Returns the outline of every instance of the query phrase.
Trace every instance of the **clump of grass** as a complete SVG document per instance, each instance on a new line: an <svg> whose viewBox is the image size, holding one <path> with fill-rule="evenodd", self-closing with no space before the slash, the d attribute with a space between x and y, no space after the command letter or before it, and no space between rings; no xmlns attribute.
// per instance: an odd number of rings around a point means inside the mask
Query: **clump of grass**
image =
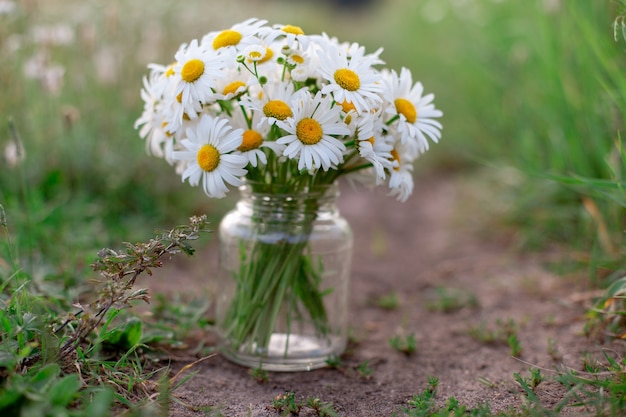
<svg viewBox="0 0 626 417"><path fill-rule="evenodd" d="M336 355L333 354L328 357L325 362L326 364L329 368L335 368L333 369L339 368L343 366L343 363L340 356Z"/></svg>
<svg viewBox="0 0 626 417"><path fill-rule="evenodd" d="M534 402L539 402L538 398L535 393L535 390L539 385L544 380L540 370L537 368L530 368L530 377L526 378L522 377L518 372L513 374L515 380L519 385L522 389L525 394L529 398Z"/></svg>
<svg viewBox="0 0 626 417"><path fill-rule="evenodd" d="M269 382L269 372L260 367L258 368L252 368L248 370L249 375L260 384Z"/></svg>
<svg viewBox="0 0 626 417"><path fill-rule="evenodd" d="M472 308L478 307L478 300L474 294L465 290L439 286L426 293L426 308L430 311L449 313L455 312L467 307Z"/></svg>
<svg viewBox="0 0 626 417"><path fill-rule="evenodd" d="M494 343L501 343L508 344L509 338L517 335L519 328L518 324L516 323L514 319L497 319L492 327L483 322L476 326L471 327L468 329L468 333L471 337L480 342L489 344Z"/></svg>
<svg viewBox="0 0 626 417"><path fill-rule="evenodd" d="M369 360L362 361L356 368L359 376L363 379L367 380L371 379L374 372L374 370L372 366L371 365Z"/></svg>
<svg viewBox="0 0 626 417"><path fill-rule="evenodd" d="M425 389L408 400L406 405L392 413L392 417L428 417L437 416L460 417L464 416L485 417L558 417L567 409L568 415L579 410L585 415L616 416L623 413L626 390L626 375L624 371L626 362L623 358L618 361L606 355L604 365L589 372L579 372L572 370L562 370L549 380L563 385L567 392L557 403L544 404L537 392L537 387L549 379L537 368L530 368L528 377L514 372L513 377L519 387L524 399L522 403L508 410L496 411L492 410L488 402L472 408L462 404L453 397L449 397L442 407L437 399L438 378L430 376ZM495 384L491 383L487 385L494 388Z"/></svg>
<svg viewBox="0 0 626 417"><path fill-rule="evenodd" d="M547 342L547 352L550 357L555 361L560 361L562 358L562 356L558 349L557 342L555 339L548 337Z"/></svg>
<svg viewBox="0 0 626 417"><path fill-rule="evenodd" d="M555 379L564 386L569 388L569 391L556 408L561 409L566 406L573 406L590 411L592 415L620 415L624 410L626 394L626 358L622 357L617 359L611 357L605 353L603 362L588 359L584 365L585 371L581 372L570 369L561 370Z"/></svg>
<svg viewBox="0 0 626 417"><path fill-rule="evenodd" d="M516 357L522 356L521 355L523 350L520 342L519 339L516 334L513 334L508 337L507 342L507 343L509 347L511 356Z"/></svg>
<svg viewBox="0 0 626 417"><path fill-rule="evenodd" d="M414 332L407 335L399 334L389 339L389 343L392 348L397 351L403 353L408 356L414 354L417 350L417 343Z"/></svg>
<svg viewBox="0 0 626 417"><path fill-rule="evenodd" d="M309 397L301 401L297 400L294 392L287 392L287 393L277 395L272 401L271 407L282 416L296 416L300 415L301 411L305 411L307 415L311 415L310 412L319 417L337 417L339 416L332 403L322 401L316 397Z"/></svg>
<svg viewBox="0 0 626 417"><path fill-rule="evenodd" d="M398 296L396 292L390 292L379 297L376 301L376 305L380 308L384 310L395 310L399 308L400 302Z"/></svg>
<svg viewBox="0 0 626 417"><path fill-rule="evenodd" d="M393 417L405 416L428 416L435 412L436 404L436 397L439 381L437 377L429 376L428 378L427 387L420 393L413 396L414 397L407 402L407 406L402 408L400 411L391 413Z"/></svg>
<svg viewBox="0 0 626 417"><path fill-rule="evenodd" d="M523 350L518 336L519 326L513 319L503 320L497 319L494 326L488 326L484 323L470 328L467 333L476 340L483 343L492 344L504 345L509 347L511 356L517 357L521 356Z"/></svg>
<svg viewBox="0 0 626 417"><path fill-rule="evenodd" d="M618 339L626 337L626 275L611 283L601 296L597 299L593 306L587 313L588 320L585 325L585 333L590 337L603 341L610 339Z"/></svg>

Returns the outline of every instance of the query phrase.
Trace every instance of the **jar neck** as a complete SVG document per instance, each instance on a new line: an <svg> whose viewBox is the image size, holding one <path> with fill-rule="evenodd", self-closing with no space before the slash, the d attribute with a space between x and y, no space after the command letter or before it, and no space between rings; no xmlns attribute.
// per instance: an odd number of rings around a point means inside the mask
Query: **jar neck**
<svg viewBox="0 0 626 417"><path fill-rule="evenodd" d="M237 209L253 213L254 217L293 220L293 218L306 218L330 215L337 212L336 202L339 192L337 183L309 186L293 191L287 186L280 184L269 184L247 181L239 188L240 198Z"/></svg>

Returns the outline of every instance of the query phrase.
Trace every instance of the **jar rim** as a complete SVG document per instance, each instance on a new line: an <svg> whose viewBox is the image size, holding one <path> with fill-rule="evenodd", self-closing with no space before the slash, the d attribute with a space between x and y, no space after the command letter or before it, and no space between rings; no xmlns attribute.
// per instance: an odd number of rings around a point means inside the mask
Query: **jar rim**
<svg viewBox="0 0 626 417"><path fill-rule="evenodd" d="M258 196L269 196L277 198L291 196L304 196L308 198L334 197L338 196L339 190L337 182L318 184L304 184L295 189L293 184L269 183L262 181L243 179L242 185L239 188L240 192L246 194L252 194Z"/></svg>

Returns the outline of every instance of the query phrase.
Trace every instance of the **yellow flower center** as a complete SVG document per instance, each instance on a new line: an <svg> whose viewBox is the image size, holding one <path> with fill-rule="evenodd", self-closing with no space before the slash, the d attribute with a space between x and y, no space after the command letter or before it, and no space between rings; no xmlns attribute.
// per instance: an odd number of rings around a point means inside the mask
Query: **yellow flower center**
<svg viewBox="0 0 626 417"><path fill-rule="evenodd" d="M343 101L341 104L343 112L346 113L350 112L352 110L357 110L352 102Z"/></svg>
<svg viewBox="0 0 626 417"><path fill-rule="evenodd" d="M414 123L417 119L417 111L415 107L411 102L407 100L402 98L397 98L394 102L396 109L398 113L404 115L409 123Z"/></svg>
<svg viewBox="0 0 626 417"><path fill-rule="evenodd" d="M229 46L233 46L238 44L242 38L242 34L236 31L228 29L230 30L225 30L220 33L214 38L213 45L212 45L215 51L223 47Z"/></svg>
<svg viewBox="0 0 626 417"><path fill-rule="evenodd" d="M367 142L371 143L372 147L375 143L375 137L373 136L366 140Z"/></svg>
<svg viewBox="0 0 626 417"><path fill-rule="evenodd" d="M181 75L183 80L189 83L195 82L204 72L204 62L199 59L192 59L186 62L182 68Z"/></svg>
<svg viewBox="0 0 626 417"><path fill-rule="evenodd" d="M216 147L210 144L206 144L201 147L198 151L197 156L197 162L201 169L207 172L210 172L214 170L218 167L220 160L220 154Z"/></svg>
<svg viewBox="0 0 626 417"><path fill-rule="evenodd" d="M259 64L266 62L272 58L274 54L271 48L266 48L265 52L265 56L256 63Z"/></svg>
<svg viewBox="0 0 626 417"><path fill-rule="evenodd" d="M169 77L175 74L173 67L174 67L174 64L168 66L164 74L167 77Z"/></svg>
<svg viewBox="0 0 626 417"><path fill-rule="evenodd" d="M335 70L334 76L335 82L341 87L346 90L351 91L357 91L360 87L360 80L358 75L353 71L346 68Z"/></svg>
<svg viewBox="0 0 626 417"><path fill-rule="evenodd" d="M182 103L182 92L180 93L176 96L176 99L178 103Z"/></svg>
<svg viewBox="0 0 626 417"><path fill-rule="evenodd" d="M304 59L302 56L295 54L294 53L291 57L292 61L296 63L297 64L302 64L304 63Z"/></svg>
<svg viewBox="0 0 626 417"><path fill-rule="evenodd" d="M304 35L304 31L298 26L289 25L285 25L282 29L283 32L296 35Z"/></svg>
<svg viewBox="0 0 626 417"><path fill-rule="evenodd" d="M263 142L263 138L262 138L261 134L254 130L246 130L243 134L242 144L238 148L238 150L244 152L259 148Z"/></svg>
<svg viewBox="0 0 626 417"><path fill-rule="evenodd" d="M252 60L259 61L262 56L262 54L260 52L256 51L251 51L249 54L249 55Z"/></svg>
<svg viewBox="0 0 626 417"><path fill-rule="evenodd" d="M303 144L308 145L313 145L321 141L323 133L322 128L318 121L314 119L310 118L304 118L297 123L296 130L296 136Z"/></svg>
<svg viewBox="0 0 626 417"><path fill-rule="evenodd" d="M395 149L392 149L390 152L391 156L392 156L391 160L393 161L397 161L398 162L398 166L394 167L394 170L399 171L400 169L400 162L401 164L399 152Z"/></svg>
<svg viewBox="0 0 626 417"><path fill-rule="evenodd" d="M224 88L223 93L224 95L231 94L235 94L238 89L245 86L245 83L241 81L234 81L229 84Z"/></svg>
<svg viewBox="0 0 626 417"><path fill-rule="evenodd" d="M288 105L284 101L278 100L269 100L263 107L263 111L266 117L272 117L282 121L293 115L292 111Z"/></svg>

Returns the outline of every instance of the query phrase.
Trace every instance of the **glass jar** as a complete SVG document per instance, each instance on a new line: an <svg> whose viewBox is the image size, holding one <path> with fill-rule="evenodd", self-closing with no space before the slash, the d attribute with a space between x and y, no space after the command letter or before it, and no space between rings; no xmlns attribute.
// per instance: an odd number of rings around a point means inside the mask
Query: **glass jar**
<svg viewBox="0 0 626 417"><path fill-rule="evenodd" d="M216 304L216 321L220 351L233 362L250 367L273 371L292 371L309 370L325 366L328 359L343 353L347 342L347 307L352 248L352 234L348 223L339 213L335 203L339 193L337 184L303 187L297 192L290 192L286 186L248 182L239 189L241 197L235 208L224 217L219 226L219 281Z"/></svg>

